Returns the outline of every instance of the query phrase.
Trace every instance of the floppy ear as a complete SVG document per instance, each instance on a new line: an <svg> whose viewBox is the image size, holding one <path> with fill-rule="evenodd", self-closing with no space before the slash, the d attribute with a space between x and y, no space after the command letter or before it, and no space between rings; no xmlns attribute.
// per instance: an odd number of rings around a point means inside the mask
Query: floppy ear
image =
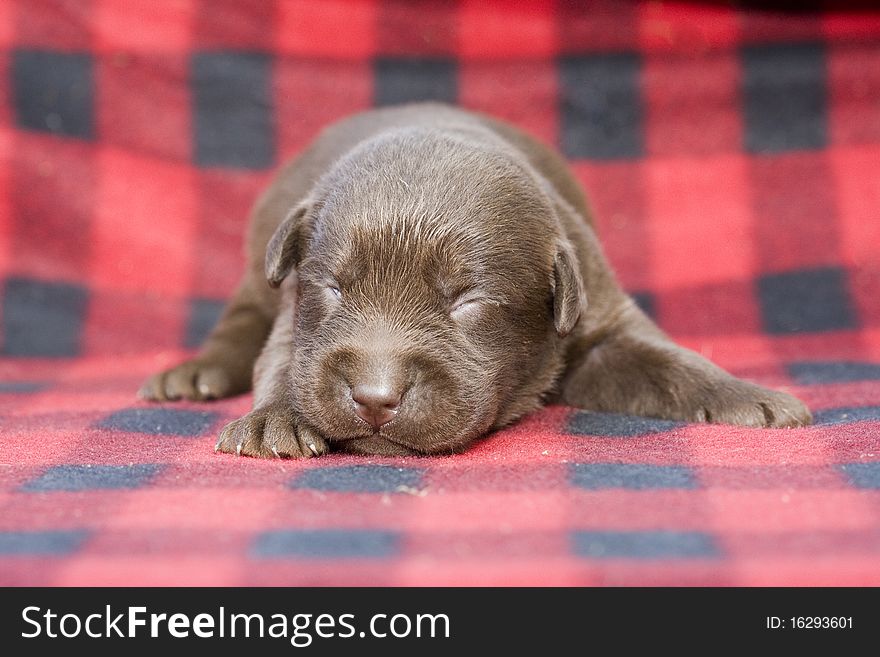
<svg viewBox="0 0 880 657"><path fill-rule="evenodd" d="M303 201L290 212L282 223L278 227L268 243L265 258L265 275L271 287L278 287L294 267L298 265L301 260L305 225L313 204L309 201Z"/></svg>
<svg viewBox="0 0 880 657"><path fill-rule="evenodd" d="M586 309L586 297L576 258L571 245L566 242L558 245L554 262L553 279L553 296L554 322L557 333L560 337L564 337L570 333L576 325L582 312Z"/></svg>

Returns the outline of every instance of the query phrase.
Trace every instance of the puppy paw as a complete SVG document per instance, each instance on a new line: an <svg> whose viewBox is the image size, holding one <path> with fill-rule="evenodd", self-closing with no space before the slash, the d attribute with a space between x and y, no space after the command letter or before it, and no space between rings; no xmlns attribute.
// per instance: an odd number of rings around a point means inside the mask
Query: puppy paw
<svg viewBox="0 0 880 657"><path fill-rule="evenodd" d="M254 410L243 417L228 424L221 432L214 451L265 458L309 458L322 455L330 451L327 442L318 434L300 422L288 406L281 404L273 404Z"/></svg>
<svg viewBox="0 0 880 657"><path fill-rule="evenodd" d="M751 427L786 428L807 426L812 423L812 416L805 404L791 395L739 380L726 381L708 394L704 394L696 406L687 413L686 419L694 421L729 424Z"/></svg>
<svg viewBox="0 0 880 657"><path fill-rule="evenodd" d="M164 372L152 376L141 388L138 393L140 398L152 401L172 401L182 399L200 401L224 398L245 391L239 381L241 377L223 364L196 358Z"/></svg>
<svg viewBox="0 0 880 657"><path fill-rule="evenodd" d="M589 410L621 413L691 422L705 422L753 427L781 428L806 426L812 423L811 413L802 402L789 394L769 389L734 377L693 352L658 338L647 340L640 336L626 333L610 339L587 355L564 384L562 398L565 403Z"/></svg>

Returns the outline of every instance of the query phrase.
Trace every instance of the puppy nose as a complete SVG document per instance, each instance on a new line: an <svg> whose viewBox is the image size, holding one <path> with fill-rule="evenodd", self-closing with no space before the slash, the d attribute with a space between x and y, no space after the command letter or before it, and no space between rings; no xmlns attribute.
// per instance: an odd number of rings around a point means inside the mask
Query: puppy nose
<svg viewBox="0 0 880 657"><path fill-rule="evenodd" d="M355 405L355 413L362 419L377 429L391 421L396 415L401 402L402 394L388 385L358 384L351 388L351 395Z"/></svg>

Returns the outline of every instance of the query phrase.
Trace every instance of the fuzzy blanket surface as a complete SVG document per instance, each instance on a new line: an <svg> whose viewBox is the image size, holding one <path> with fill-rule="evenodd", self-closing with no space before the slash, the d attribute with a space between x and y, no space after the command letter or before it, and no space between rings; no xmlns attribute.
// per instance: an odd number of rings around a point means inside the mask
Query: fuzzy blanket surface
<svg viewBox="0 0 880 657"><path fill-rule="evenodd" d="M0 4L0 515L0 585L880 585L880 13L852 10L781 12L713 3L649 2L318 0L255 2L239 0L6 0ZM606 251L624 285L669 334L739 376L792 392L812 406L816 425L792 431L680 423L548 407L454 457L389 459L337 456L301 461L266 461L213 454L218 429L249 409L249 396L213 403L148 404L135 398L140 383L151 373L179 362L199 345L243 270L242 237L249 208L280 162L300 151L323 125L359 109L420 99L444 100L508 119L562 150L589 191Z"/></svg>

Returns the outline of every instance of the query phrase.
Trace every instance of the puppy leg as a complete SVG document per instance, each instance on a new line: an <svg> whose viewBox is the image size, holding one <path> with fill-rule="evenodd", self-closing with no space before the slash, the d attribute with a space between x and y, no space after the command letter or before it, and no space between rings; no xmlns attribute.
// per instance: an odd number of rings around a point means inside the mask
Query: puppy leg
<svg viewBox="0 0 880 657"><path fill-rule="evenodd" d="M245 416L228 424L222 431L215 447L215 451L266 458L313 457L329 452L328 443L314 430L306 424L294 410L291 393L290 360L292 356L293 326L292 313L282 313L277 318L269 338L256 364L254 379L254 409Z"/></svg>
<svg viewBox="0 0 880 657"><path fill-rule="evenodd" d="M601 333L583 339L574 345L572 361L562 381L559 398L563 403L590 410L624 413L678 420L723 423L756 427L796 427L811 424L811 413L801 401L788 394L768 389L736 378L695 353L671 342L631 301L617 319Z"/></svg>
<svg viewBox="0 0 880 657"><path fill-rule="evenodd" d="M221 318L196 357L178 366L153 376L143 385L138 394L144 399L162 401L185 399L194 400L206 400L223 398L246 392L251 388L254 364L269 333L277 304L268 302L252 291L252 286L245 282L227 305Z"/></svg>

